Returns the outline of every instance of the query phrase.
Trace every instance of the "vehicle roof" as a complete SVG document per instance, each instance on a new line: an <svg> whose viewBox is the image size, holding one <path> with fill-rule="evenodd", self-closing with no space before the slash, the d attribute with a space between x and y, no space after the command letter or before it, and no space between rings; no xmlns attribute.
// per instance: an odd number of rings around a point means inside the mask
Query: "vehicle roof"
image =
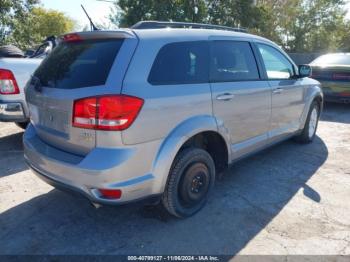
<svg viewBox="0 0 350 262"><path fill-rule="evenodd" d="M340 52L336 53L330 53L324 54L321 56L325 56L328 55L326 56L331 55L343 55L350 56L350 53L349 52L345 53L347 52Z"/></svg>
<svg viewBox="0 0 350 262"><path fill-rule="evenodd" d="M265 38L257 36L252 34L240 32L229 31L225 30L207 29L201 29L179 28L163 28L159 29L131 29L140 39L151 39L149 38L156 39L165 39L163 38L171 39L175 38L177 39L185 37L187 39L198 40L206 38L211 36L214 37L231 37L254 40L258 41L271 43L274 44L273 42Z"/></svg>
<svg viewBox="0 0 350 262"><path fill-rule="evenodd" d="M141 40L150 41L170 42L193 41L207 40L211 38L214 40L217 39L223 40L223 39L227 38L227 40L232 39L245 41L260 42L266 43L274 46L281 49L277 44L265 38L255 35L247 33L224 30L212 29L190 28L168 28L146 29L138 29L122 28L115 30L106 30L92 31L76 32L81 36L87 39L92 38L100 37L117 38L134 38L136 37ZM75 34L76 33L71 33L67 35Z"/></svg>

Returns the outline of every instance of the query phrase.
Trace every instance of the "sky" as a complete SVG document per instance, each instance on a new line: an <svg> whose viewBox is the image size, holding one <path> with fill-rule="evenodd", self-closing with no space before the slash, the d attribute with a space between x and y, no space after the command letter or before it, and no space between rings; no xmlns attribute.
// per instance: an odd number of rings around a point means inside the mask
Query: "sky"
<svg viewBox="0 0 350 262"><path fill-rule="evenodd" d="M100 23L108 25L109 21L108 17L110 10L113 6L113 3L108 2L109 0L100 1L96 0L41 0L42 6L49 9L53 9L58 10L63 12L73 19L78 22L77 30L83 29L85 25L89 25L89 22L87 18L80 5L83 4L90 17L91 17L94 23Z"/></svg>
<svg viewBox="0 0 350 262"><path fill-rule="evenodd" d="M108 27L109 23L108 15L110 12L110 10L113 6L113 4L109 2L110 0L65 0L41 0L42 4L45 8L54 9L61 11L65 13L72 18L78 22L77 30L81 30L85 25L89 25L89 22L79 4L83 4L85 8L94 22L107 25ZM350 19L350 0L347 0L348 3L347 6L348 13L347 18Z"/></svg>
<svg viewBox="0 0 350 262"><path fill-rule="evenodd" d="M348 12L347 13L347 18L350 19L350 0L346 1L348 2L347 7Z"/></svg>

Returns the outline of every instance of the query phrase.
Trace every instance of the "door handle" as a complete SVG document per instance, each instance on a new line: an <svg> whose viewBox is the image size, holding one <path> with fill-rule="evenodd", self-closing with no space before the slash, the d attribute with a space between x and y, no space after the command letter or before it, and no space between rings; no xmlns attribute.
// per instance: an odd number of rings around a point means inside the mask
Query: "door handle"
<svg viewBox="0 0 350 262"><path fill-rule="evenodd" d="M229 101L233 99L234 97L234 95L230 93L223 93L225 94L221 94L216 97L217 100L222 101Z"/></svg>
<svg viewBox="0 0 350 262"><path fill-rule="evenodd" d="M277 88L273 90L273 94L280 94L285 90L282 88Z"/></svg>

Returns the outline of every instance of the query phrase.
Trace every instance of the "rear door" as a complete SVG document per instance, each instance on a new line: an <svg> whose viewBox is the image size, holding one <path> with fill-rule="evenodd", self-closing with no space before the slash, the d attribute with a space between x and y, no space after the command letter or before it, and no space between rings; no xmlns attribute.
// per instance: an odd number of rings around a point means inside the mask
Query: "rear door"
<svg viewBox="0 0 350 262"><path fill-rule="evenodd" d="M212 102L209 81L209 46L207 36L203 35L202 38L194 37L190 35L186 37L174 37L174 33L170 33L168 37L162 37L161 39L147 38L147 30L140 30L139 34L141 39L125 78L123 85L123 94L139 97L145 100L142 109L132 125L126 130L122 132L123 143L127 145L139 144L148 141L155 141L163 138L168 135L178 126L182 123L194 117L200 116L204 117L212 115Z"/></svg>
<svg viewBox="0 0 350 262"><path fill-rule="evenodd" d="M270 137L276 137L286 135L296 131L300 125L300 120L304 107L304 87L300 78L296 77L296 69L292 62L280 51L275 47L265 44L258 43L257 47L263 61L263 64L266 70L266 76L272 89L272 104L271 129Z"/></svg>
<svg viewBox="0 0 350 262"><path fill-rule="evenodd" d="M255 58L251 44L247 41L216 40L211 43L211 69L210 78L213 97L213 109L215 115L229 133L233 151L235 155L234 157L239 157L264 145L268 137L271 108L271 90L267 81L262 81L259 71L257 62Z"/></svg>
<svg viewBox="0 0 350 262"><path fill-rule="evenodd" d="M89 152L96 144L96 131L92 129L84 129L72 126L72 114L74 101L83 98L97 96L105 94L119 94L121 90L123 77L137 43L136 38L130 32L87 32L65 36L63 40L43 62L35 72L27 87L26 94L31 117L31 121L39 137L45 142L63 150L83 155Z"/></svg>

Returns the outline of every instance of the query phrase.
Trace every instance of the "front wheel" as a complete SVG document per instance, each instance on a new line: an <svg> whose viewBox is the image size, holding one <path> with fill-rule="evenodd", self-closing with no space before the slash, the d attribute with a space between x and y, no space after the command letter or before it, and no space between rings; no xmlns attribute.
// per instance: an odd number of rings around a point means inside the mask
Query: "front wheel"
<svg viewBox="0 0 350 262"><path fill-rule="evenodd" d="M209 193L213 187L215 179L215 166L212 157L204 150L196 148L188 148L181 151L175 159L169 174L166 188L162 198L162 204L169 213L179 218L183 218L191 216L200 210L205 204Z"/></svg>
<svg viewBox="0 0 350 262"><path fill-rule="evenodd" d="M306 122L304 128L301 133L301 134L296 137L296 141L302 143L311 143L313 140L315 136L318 125L319 118L320 114L320 107L316 100L311 105Z"/></svg>

